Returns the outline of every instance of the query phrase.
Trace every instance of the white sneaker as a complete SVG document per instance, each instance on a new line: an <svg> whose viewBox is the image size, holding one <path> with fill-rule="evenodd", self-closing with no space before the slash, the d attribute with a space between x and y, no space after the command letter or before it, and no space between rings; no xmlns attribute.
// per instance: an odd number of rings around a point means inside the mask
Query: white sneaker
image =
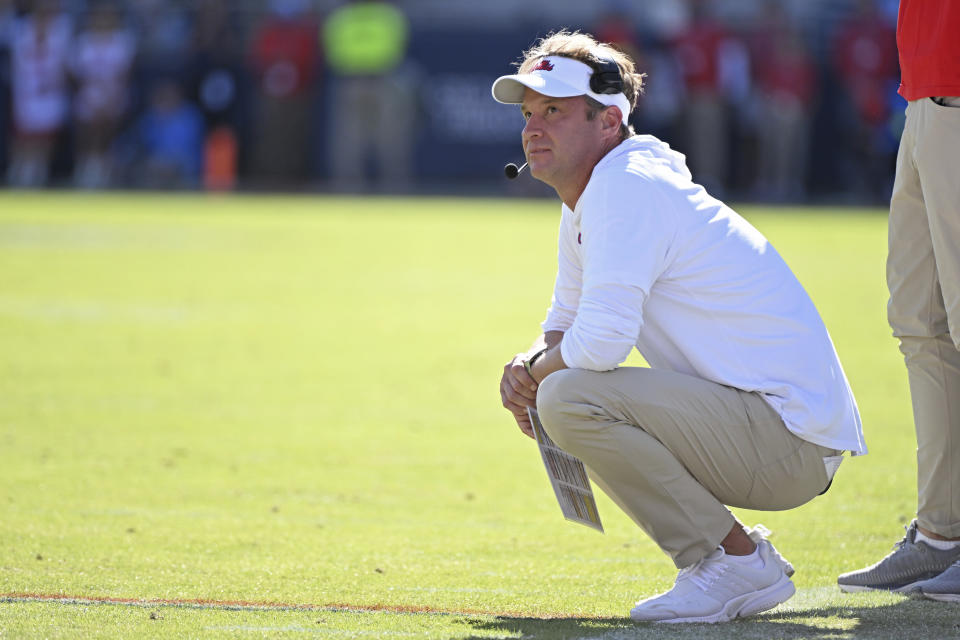
<svg viewBox="0 0 960 640"><path fill-rule="evenodd" d="M729 559L721 547L695 564L680 571L674 586L669 592L638 602L631 612L631 618L637 622L664 622L671 623L694 622L723 622L768 610L789 599L796 590L785 569L786 562L766 539L759 536L758 547L763 568L755 568Z"/></svg>
<svg viewBox="0 0 960 640"><path fill-rule="evenodd" d="M770 530L762 524L757 524L752 528L746 530L749 538L759 546L762 542L766 542L769 547L771 557L779 563L788 577L793 577L795 570L791 563L784 558L773 545L766 540L771 534Z"/></svg>

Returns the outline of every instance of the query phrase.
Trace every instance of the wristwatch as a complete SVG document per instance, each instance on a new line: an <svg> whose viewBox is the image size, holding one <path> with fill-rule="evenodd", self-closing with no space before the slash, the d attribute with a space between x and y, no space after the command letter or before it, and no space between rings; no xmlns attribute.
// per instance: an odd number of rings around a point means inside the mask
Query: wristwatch
<svg viewBox="0 0 960 640"><path fill-rule="evenodd" d="M527 373L533 378L532 370L532 366L536 360L548 351L549 347L545 347L534 354L528 359L523 362L524 367Z"/></svg>

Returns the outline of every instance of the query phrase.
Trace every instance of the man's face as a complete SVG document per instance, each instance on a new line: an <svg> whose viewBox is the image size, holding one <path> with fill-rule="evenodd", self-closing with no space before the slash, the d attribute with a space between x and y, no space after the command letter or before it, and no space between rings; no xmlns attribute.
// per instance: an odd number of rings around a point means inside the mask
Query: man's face
<svg viewBox="0 0 960 640"><path fill-rule="evenodd" d="M527 87L521 107L526 123L522 133L522 142L531 175L561 192L565 186L584 180L584 174L588 176L598 158L595 157L602 146L600 118L587 119L588 108L583 96L564 98L547 97Z"/></svg>

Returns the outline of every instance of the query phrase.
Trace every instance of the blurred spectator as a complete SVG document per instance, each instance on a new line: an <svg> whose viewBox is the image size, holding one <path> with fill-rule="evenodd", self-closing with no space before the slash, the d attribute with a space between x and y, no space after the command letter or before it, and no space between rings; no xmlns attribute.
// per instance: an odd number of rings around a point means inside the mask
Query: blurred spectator
<svg viewBox="0 0 960 640"><path fill-rule="evenodd" d="M684 89L677 59L662 41L653 34L641 39L627 10L628 6L621 0L608 3L605 13L591 32L599 41L609 43L628 54L635 62L639 72L646 74L644 93L639 98L636 110L631 117L631 122L639 134L649 133L671 144L677 137L676 124L683 103ZM656 91L645 91L651 82L656 87Z"/></svg>
<svg viewBox="0 0 960 640"><path fill-rule="evenodd" d="M205 167L204 184L210 189L229 189L235 186L239 167L239 136L243 127L241 106L244 84L242 65L242 36L236 13L223 0L198 0L193 59L191 65L191 78L193 90L204 117L207 134L204 144Z"/></svg>
<svg viewBox="0 0 960 640"><path fill-rule="evenodd" d="M608 0L603 14L598 22L590 31L598 41L610 44L633 59L639 72L644 73L648 72L647 62L639 45L640 39L631 17L626 11L627 7L619 0ZM630 116L631 122L636 128L638 124L640 105L638 104L637 111ZM648 131L637 128L636 130L643 133L648 133Z"/></svg>
<svg viewBox="0 0 960 640"><path fill-rule="evenodd" d="M148 108L135 124L129 140L133 174L132 181L136 186L156 189L177 188L192 188L198 186L202 168L202 147L204 135L203 119L199 109L185 99L180 85L174 79L158 80L151 90Z"/></svg>
<svg viewBox="0 0 960 640"><path fill-rule="evenodd" d="M306 0L271 0L268 13L256 31L250 51L251 64L257 79L257 112L252 164L253 173L259 179L284 183L294 180L302 182L307 178L310 158L312 92L317 78L318 56L319 52L317 38L318 26Z"/></svg>
<svg viewBox="0 0 960 640"><path fill-rule="evenodd" d="M857 14L841 27L836 38L834 52L834 63L840 75L846 84L858 115L863 121L873 124L883 122L886 117L886 87L891 77L895 77L897 70L897 58L895 46L895 31L876 9L873 0L860 0Z"/></svg>
<svg viewBox="0 0 960 640"><path fill-rule="evenodd" d="M74 114L76 125L76 159L74 171L74 182L79 188L103 188L111 185L113 173L112 146L128 106L130 77L135 51L135 42L132 31L123 24L119 7L114 0L100 0L91 6L86 27L77 37L71 65L76 87Z"/></svg>
<svg viewBox="0 0 960 640"><path fill-rule="evenodd" d="M757 177L755 195L763 200L784 201L797 201L805 198L811 112L816 90L816 68L796 27L791 24L778 3L768 1L764 18L759 24L752 42L759 109L758 135L759 141Z"/></svg>
<svg viewBox="0 0 960 640"><path fill-rule="evenodd" d="M889 95L898 71L895 29L876 8L873 0L859 0L856 13L838 30L833 45L833 60L835 69L846 92L846 119L841 130L847 132L849 153L845 170L849 175L848 186L875 199L884 199L889 196L889 180L885 178L892 167L891 151L884 152L884 143L888 136L884 128L889 120Z"/></svg>
<svg viewBox="0 0 960 640"><path fill-rule="evenodd" d="M14 9L12 0L0 0L0 176L5 172L7 165L9 127L10 85L10 48L13 35L16 15Z"/></svg>
<svg viewBox="0 0 960 640"><path fill-rule="evenodd" d="M711 6L707 0L694 0L692 7L692 20L688 28L679 35L675 46L685 85L687 96L684 115L685 147L689 158L691 169L705 187L713 193L722 194L727 183L729 153L728 138L732 124L728 116L727 102L728 94L742 98L749 84L748 58L743 47L711 14Z"/></svg>
<svg viewBox="0 0 960 640"><path fill-rule="evenodd" d="M241 30L236 13L223 0L198 0L196 4L196 21L194 33L190 74L197 98L209 129L226 124L235 130L239 125L239 105L242 80L242 63L243 47Z"/></svg>
<svg viewBox="0 0 960 640"><path fill-rule="evenodd" d="M631 17L626 11L627 7L623 4L622 0L608 2L600 19L591 31L598 41L610 44L619 50L624 52L636 62L640 62L639 37Z"/></svg>
<svg viewBox="0 0 960 640"><path fill-rule="evenodd" d="M193 29L192 19L185 7L193 6L191 0L127 0L131 15L137 32L138 56L136 63L139 83L142 88L150 88L154 82L166 77L180 76L185 70L188 60Z"/></svg>
<svg viewBox="0 0 960 640"><path fill-rule="evenodd" d="M666 44L651 35L646 38L635 59L639 70L645 73L644 92L639 98L636 112L633 117L633 122L638 133L649 133L666 142L675 146L680 135L679 126L685 100L685 88L678 60Z"/></svg>
<svg viewBox="0 0 960 640"><path fill-rule="evenodd" d="M67 65L71 45L72 27L69 18L59 10L57 0L37 0L32 10L16 22L11 45L12 94L14 138L7 182L16 187L38 187L47 184L54 146L66 123L69 111L69 92Z"/></svg>
<svg viewBox="0 0 960 640"><path fill-rule="evenodd" d="M413 166L414 129L417 103L415 83L404 63L408 44L409 28L405 15L390 2L379 0L354 0L332 12L323 27L323 38L328 64L335 77L332 99L331 136L328 162L337 189L363 189L369 155L375 160L381 184L390 190L403 190L410 184Z"/></svg>

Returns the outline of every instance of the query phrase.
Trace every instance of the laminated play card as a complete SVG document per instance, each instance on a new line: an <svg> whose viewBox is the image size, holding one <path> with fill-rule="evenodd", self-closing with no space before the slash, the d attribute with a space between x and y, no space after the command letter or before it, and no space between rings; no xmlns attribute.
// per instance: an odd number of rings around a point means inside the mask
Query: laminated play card
<svg viewBox="0 0 960 640"><path fill-rule="evenodd" d="M582 461L558 447L548 436L543 427L536 410L528 407L528 412L538 445L547 473L564 516L569 520L583 524L603 532L603 529L588 476Z"/></svg>

